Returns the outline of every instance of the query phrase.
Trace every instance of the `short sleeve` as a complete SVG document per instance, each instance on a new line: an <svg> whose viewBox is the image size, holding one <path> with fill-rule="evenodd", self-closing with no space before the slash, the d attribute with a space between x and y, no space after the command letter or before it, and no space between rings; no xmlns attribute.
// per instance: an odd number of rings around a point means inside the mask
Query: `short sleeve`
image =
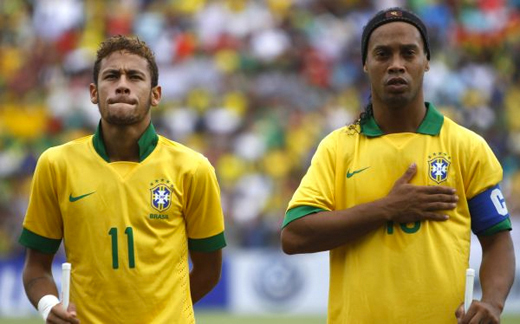
<svg viewBox="0 0 520 324"><path fill-rule="evenodd" d="M503 173L502 168L498 160L484 139L477 135L466 161L468 166L465 176L465 181L466 195L471 218L472 230L475 234L480 235L484 233L493 233L497 231L507 230L511 229L506 202L499 185L502 179Z"/></svg>
<svg viewBox="0 0 520 324"><path fill-rule="evenodd" d="M41 155L38 161L31 185L31 192L27 212L23 224L23 229L19 241L22 245L39 251L45 253L54 253L58 250L63 234L63 227L62 218L57 197L56 178L56 172L55 167L51 161L49 150Z"/></svg>
<svg viewBox="0 0 520 324"><path fill-rule="evenodd" d="M311 164L300 184L289 203L283 225L285 226L292 221L308 214L324 210L329 211L335 209L335 196L334 187L336 164L336 133L332 133L321 141L311 161Z"/></svg>
<svg viewBox="0 0 520 324"><path fill-rule="evenodd" d="M469 200L486 190L500 183L503 175L502 167L491 149L482 137L478 136L471 147L464 148L471 154L465 154L466 158L466 170L464 178L467 199Z"/></svg>
<svg viewBox="0 0 520 324"><path fill-rule="evenodd" d="M192 174L188 185L185 209L185 216L187 227L189 249L194 251L209 252L217 250L226 246L224 234L224 219L221 205L220 192L214 169L207 159L203 158Z"/></svg>

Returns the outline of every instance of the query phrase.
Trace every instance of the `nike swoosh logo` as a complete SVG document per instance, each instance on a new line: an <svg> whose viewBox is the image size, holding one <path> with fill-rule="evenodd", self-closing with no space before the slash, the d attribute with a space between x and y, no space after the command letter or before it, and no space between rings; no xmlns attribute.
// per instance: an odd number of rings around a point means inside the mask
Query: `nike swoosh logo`
<svg viewBox="0 0 520 324"><path fill-rule="evenodd" d="M95 191L93 192L82 195L76 197L72 196L72 194L69 195L69 201L71 202L75 202L90 195L95 193Z"/></svg>
<svg viewBox="0 0 520 324"><path fill-rule="evenodd" d="M346 177L349 178L350 178L356 174L357 174L371 167L369 166L370 167L366 167L362 169L356 170L351 173L352 172L348 171Z"/></svg>

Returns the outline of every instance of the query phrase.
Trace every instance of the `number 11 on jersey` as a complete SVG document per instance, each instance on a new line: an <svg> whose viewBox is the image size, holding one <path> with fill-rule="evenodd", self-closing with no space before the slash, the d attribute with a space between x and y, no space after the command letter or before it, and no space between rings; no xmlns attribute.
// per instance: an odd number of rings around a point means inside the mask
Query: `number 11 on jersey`
<svg viewBox="0 0 520 324"><path fill-rule="evenodd" d="M112 247L112 265L113 269L119 269L118 246L118 229L115 227L111 227L108 233L111 237ZM133 231L132 227L127 227L124 232L127 237L128 254L129 260L129 268L135 268L135 261L134 244Z"/></svg>

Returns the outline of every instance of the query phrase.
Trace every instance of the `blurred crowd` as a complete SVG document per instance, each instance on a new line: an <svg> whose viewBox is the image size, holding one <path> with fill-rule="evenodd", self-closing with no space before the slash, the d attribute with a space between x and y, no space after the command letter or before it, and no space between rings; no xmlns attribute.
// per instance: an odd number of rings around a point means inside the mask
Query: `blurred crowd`
<svg viewBox="0 0 520 324"><path fill-rule="evenodd" d="M92 133L100 122L97 107L90 102L88 86L92 79L91 69L98 45L107 36L116 34L137 35L148 43L156 54L163 91L163 102L151 113L158 133L204 153L215 167L221 188L228 244L234 247L278 247L280 227L287 204L309 164L317 144L328 132L356 120L368 100L369 86L361 66L360 39L363 25L377 10L395 5L408 7L422 17L429 28L432 51L431 68L425 79L426 100L433 102L445 115L484 136L505 168L503 186L513 218L520 213L520 117L520 0L412 0L408 1L316 0L42 0L5 0L0 2L0 258L23 253L17 241L28 200L31 179L38 157L46 148Z"/></svg>

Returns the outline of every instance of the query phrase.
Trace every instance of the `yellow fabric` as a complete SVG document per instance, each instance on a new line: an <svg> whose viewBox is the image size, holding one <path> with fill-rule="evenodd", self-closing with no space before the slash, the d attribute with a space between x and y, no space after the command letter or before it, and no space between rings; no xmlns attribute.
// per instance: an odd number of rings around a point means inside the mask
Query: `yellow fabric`
<svg viewBox="0 0 520 324"><path fill-rule="evenodd" d="M72 265L71 288L71 301L77 305L78 318L84 323L195 323L189 285L188 240L209 238L222 233L224 229L219 190L214 171L208 160L201 155L179 144L159 136L159 141L154 151L140 163L128 162L107 163L95 152L91 135L48 150L40 157L34 179L29 206L24 224L24 228L44 238L64 239L67 259ZM171 190L170 199L164 199L154 207L152 190L158 186ZM116 268L113 260L116 250L118 255ZM131 260L133 254L135 261L133 268ZM132 255L131 246L135 249Z"/></svg>
<svg viewBox="0 0 520 324"><path fill-rule="evenodd" d="M355 129L344 127L331 133L320 144L309 169L289 204L288 210L303 206L317 207L323 210L342 210L360 204L374 201L387 195L398 178L402 176L411 163L416 162L419 170L410 183L418 185L443 185L455 188L460 199L456 209L447 213L451 218L445 222L427 221L415 224L389 224L365 236L355 243L337 248L330 252L330 288L328 314L328 324L367 323L419 323L423 324L456 323L454 312L464 298L464 280L469 258L471 223L467 200L502 180L502 169L489 147L481 137L445 118L440 134L435 136L415 133L390 134L377 137L367 137L360 133L359 126ZM445 180L438 183L430 176L430 161L439 158L446 159L450 163Z"/></svg>

